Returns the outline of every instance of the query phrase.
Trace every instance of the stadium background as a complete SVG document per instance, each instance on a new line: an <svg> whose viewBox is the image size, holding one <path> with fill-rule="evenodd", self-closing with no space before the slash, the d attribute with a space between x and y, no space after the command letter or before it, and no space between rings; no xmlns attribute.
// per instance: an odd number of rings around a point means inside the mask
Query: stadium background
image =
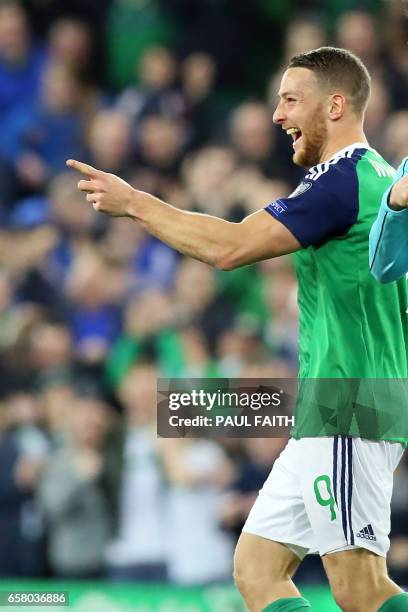
<svg viewBox="0 0 408 612"><path fill-rule="evenodd" d="M0 1L0 589L69 587L75 611L242 610L243 606L230 581L233 546L244 519L284 440L157 441L155 433L155 377L276 377L297 376L297 330L296 284L290 257L226 273L183 258L127 220L112 220L96 215L76 189L77 177L64 168L65 159L72 156L111 172L181 208L206 212L236 221L280 195L289 194L303 173L291 163L291 140L270 122L282 67L293 54L328 43L346 47L360 55L372 73L373 89L366 122L367 139L395 166L408 151L408 77L407 26L401 1L283 0L79 0L29 0L21 3ZM392 542L389 560L392 576L408 586L408 468L406 460L398 469L392 507ZM318 558L309 558L299 572L297 581L318 612L334 610Z"/></svg>

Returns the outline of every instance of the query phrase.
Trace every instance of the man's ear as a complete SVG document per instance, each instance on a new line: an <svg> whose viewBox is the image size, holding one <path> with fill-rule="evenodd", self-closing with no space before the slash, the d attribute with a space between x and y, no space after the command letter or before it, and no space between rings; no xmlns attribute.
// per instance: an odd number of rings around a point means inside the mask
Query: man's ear
<svg viewBox="0 0 408 612"><path fill-rule="evenodd" d="M346 97L342 94L337 93L330 95L328 110L329 118L334 121L338 120L344 115L346 107Z"/></svg>

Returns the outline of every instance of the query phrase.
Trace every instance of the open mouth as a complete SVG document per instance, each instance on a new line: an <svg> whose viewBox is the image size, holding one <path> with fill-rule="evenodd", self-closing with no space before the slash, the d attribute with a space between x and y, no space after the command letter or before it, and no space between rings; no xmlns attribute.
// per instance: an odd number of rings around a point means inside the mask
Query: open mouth
<svg viewBox="0 0 408 612"><path fill-rule="evenodd" d="M286 130L287 134L292 136L293 142L293 147L295 148L299 141L302 137L302 133L300 129L299 128L291 127Z"/></svg>

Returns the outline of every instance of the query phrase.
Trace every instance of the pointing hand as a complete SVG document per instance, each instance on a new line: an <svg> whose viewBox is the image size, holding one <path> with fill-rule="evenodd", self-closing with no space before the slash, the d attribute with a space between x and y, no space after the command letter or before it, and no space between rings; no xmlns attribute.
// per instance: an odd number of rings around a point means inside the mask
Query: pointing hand
<svg viewBox="0 0 408 612"><path fill-rule="evenodd" d="M81 179L78 183L78 189L86 193L86 200L91 203L96 211L105 213L115 217L131 216L131 207L134 200L135 190L126 182L115 175L98 170L89 165L82 162L70 159L66 162L67 166L81 173L86 179Z"/></svg>

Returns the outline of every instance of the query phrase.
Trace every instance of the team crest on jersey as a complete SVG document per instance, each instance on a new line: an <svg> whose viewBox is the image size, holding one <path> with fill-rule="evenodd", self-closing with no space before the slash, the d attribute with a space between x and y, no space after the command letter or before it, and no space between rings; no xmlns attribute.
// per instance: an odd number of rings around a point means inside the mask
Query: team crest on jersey
<svg viewBox="0 0 408 612"><path fill-rule="evenodd" d="M310 181L302 181L298 186L289 196L289 198L293 198L298 196L304 193L310 189L312 187L313 183Z"/></svg>

